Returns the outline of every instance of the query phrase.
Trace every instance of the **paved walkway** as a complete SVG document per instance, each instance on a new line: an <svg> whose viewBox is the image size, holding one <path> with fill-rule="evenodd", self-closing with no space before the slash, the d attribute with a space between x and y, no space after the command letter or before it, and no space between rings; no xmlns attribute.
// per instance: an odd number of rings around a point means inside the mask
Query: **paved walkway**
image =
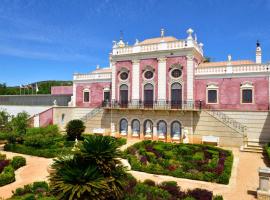
<svg viewBox="0 0 270 200"><path fill-rule="evenodd" d="M44 181L46 180L48 175L47 168L52 162L52 159L48 159L39 157L32 156L20 154L10 152L0 151L1 154L6 154L8 158L12 158L14 156L18 155L22 156L26 158L26 166L22 167L15 171L15 173L16 181L10 184L0 187L0 199L2 198L1 197L5 199L11 197L12 195L12 190L13 192L16 188L23 187L24 185L32 183L36 181Z"/></svg>

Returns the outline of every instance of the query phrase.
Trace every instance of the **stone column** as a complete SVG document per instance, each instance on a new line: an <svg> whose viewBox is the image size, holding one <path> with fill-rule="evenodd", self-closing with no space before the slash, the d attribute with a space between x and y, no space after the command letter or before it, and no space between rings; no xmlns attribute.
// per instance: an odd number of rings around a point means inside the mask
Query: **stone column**
<svg viewBox="0 0 270 200"><path fill-rule="evenodd" d="M158 139L157 130L157 126L155 124L153 127L153 140L157 140Z"/></svg>
<svg viewBox="0 0 270 200"><path fill-rule="evenodd" d="M161 105L166 102L166 84L167 86L166 79L166 57L160 57L162 58L158 58L158 104Z"/></svg>
<svg viewBox="0 0 270 200"><path fill-rule="evenodd" d="M132 131L131 124L128 124L128 130L127 137L130 138L132 137Z"/></svg>
<svg viewBox="0 0 270 200"><path fill-rule="evenodd" d="M140 82L140 64L139 60L133 60L132 63L132 96L131 94L132 101L132 105L137 105L139 101L140 97L139 94L140 94L139 90Z"/></svg>
<svg viewBox="0 0 270 200"><path fill-rule="evenodd" d="M193 62L194 56L192 55L188 55L187 58L187 97L188 105L192 105L192 104L194 100L194 93L193 89L194 83L194 60Z"/></svg>
<svg viewBox="0 0 270 200"><path fill-rule="evenodd" d="M116 88L116 76L115 78L116 74L116 69L115 62L111 62L112 70L112 83L111 96L111 100L113 103L116 99L116 90L115 92Z"/></svg>
<svg viewBox="0 0 270 200"><path fill-rule="evenodd" d="M257 190L257 198L260 200L270 200L270 192L269 188L270 190L269 184L270 172L270 168L266 168L267 167L263 168L259 168L258 173L259 171L259 188Z"/></svg>

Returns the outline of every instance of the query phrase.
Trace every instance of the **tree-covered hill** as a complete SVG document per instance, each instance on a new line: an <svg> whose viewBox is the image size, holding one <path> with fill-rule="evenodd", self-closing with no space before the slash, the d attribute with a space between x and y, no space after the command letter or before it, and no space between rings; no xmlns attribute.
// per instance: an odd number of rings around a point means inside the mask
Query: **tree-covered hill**
<svg viewBox="0 0 270 200"><path fill-rule="evenodd" d="M54 86L70 86L72 85L72 81L62 81L53 80L49 81L42 81L29 84L25 85L17 86L8 86L4 83L0 83L0 95L18 95L22 94L23 95L32 94L36 94L36 86L38 87L38 91L37 94L50 94L51 92L51 87Z"/></svg>

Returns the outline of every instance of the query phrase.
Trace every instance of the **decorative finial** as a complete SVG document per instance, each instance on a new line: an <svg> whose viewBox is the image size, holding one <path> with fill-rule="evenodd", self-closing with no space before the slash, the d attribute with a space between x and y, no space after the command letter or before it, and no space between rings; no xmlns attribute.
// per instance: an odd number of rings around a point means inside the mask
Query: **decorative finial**
<svg viewBox="0 0 270 200"><path fill-rule="evenodd" d="M187 31L188 36L191 37L192 37L192 33L194 32L193 29L189 28Z"/></svg>
<svg viewBox="0 0 270 200"><path fill-rule="evenodd" d="M194 34L194 39L196 43L197 41L197 36L198 35Z"/></svg>
<svg viewBox="0 0 270 200"><path fill-rule="evenodd" d="M163 27L161 30L161 37L164 37L165 33L165 31Z"/></svg>
<svg viewBox="0 0 270 200"><path fill-rule="evenodd" d="M259 40L257 40L256 45L256 47L260 47L260 44Z"/></svg>
<svg viewBox="0 0 270 200"><path fill-rule="evenodd" d="M231 62L232 58L232 57L229 53L228 57L228 61Z"/></svg>
<svg viewBox="0 0 270 200"><path fill-rule="evenodd" d="M97 70L101 68L100 67L98 64L96 67Z"/></svg>
<svg viewBox="0 0 270 200"><path fill-rule="evenodd" d="M138 45L139 44L139 40L137 39L136 38L135 45Z"/></svg>

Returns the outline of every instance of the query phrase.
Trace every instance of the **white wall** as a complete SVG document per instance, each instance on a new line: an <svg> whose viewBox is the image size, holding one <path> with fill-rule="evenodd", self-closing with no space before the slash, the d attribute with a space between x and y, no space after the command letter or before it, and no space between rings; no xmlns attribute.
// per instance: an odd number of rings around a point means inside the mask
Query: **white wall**
<svg viewBox="0 0 270 200"><path fill-rule="evenodd" d="M17 115L19 113L24 111L28 113L30 116L34 116L34 115L42 112L50 108L50 106L12 106L4 105L0 105L0 110L6 110L9 114L13 115Z"/></svg>

